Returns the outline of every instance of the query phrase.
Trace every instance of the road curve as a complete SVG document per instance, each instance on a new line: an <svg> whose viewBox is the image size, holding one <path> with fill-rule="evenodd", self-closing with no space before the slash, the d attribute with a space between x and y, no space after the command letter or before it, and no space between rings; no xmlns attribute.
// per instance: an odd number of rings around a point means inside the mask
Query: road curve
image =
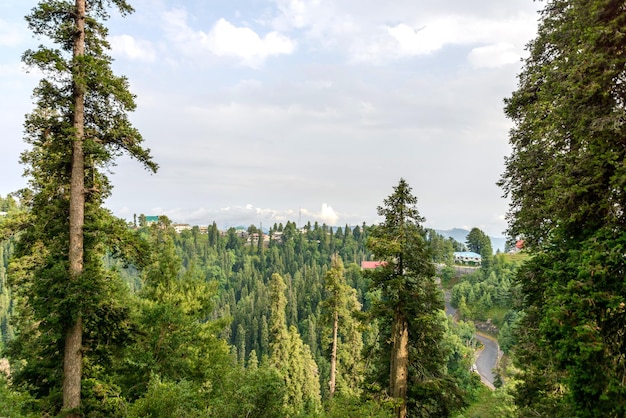
<svg viewBox="0 0 626 418"><path fill-rule="evenodd" d="M496 339L480 334L474 334L474 338L478 340L483 344L483 348L480 352L475 362L477 371L480 376L483 384L494 390L494 379L493 370L496 366L499 353L499 346ZM451 316L456 319L456 314L457 310L450 305L450 292L446 291L444 294L445 310L447 315Z"/></svg>
<svg viewBox="0 0 626 418"><path fill-rule="evenodd" d="M498 358L499 348L497 341L495 339L479 334L475 334L474 337L482 343L484 348L480 352L478 357L475 362L478 372L481 377L481 381L493 389L494 377L493 370L496 366Z"/></svg>
<svg viewBox="0 0 626 418"><path fill-rule="evenodd" d="M453 308L451 304L450 303L451 296L449 291L445 291L444 293L444 297L445 311L448 316L452 316L456 321L456 313L457 309Z"/></svg>

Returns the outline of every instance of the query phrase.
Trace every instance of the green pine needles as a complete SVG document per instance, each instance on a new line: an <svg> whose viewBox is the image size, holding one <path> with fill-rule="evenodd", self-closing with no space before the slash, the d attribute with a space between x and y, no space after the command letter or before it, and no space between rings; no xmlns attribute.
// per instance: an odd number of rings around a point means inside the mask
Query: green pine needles
<svg viewBox="0 0 626 418"><path fill-rule="evenodd" d="M626 110L626 54L624 48L626 21L623 2L604 0L554 0L547 2L542 14L538 37L529 44L530 55L519 78L519 88L506 102L506 114L516 123L509 137L513 149L500 183L511 200L509 215L509 235L514 238L522 238L532 257L519 272L518 281L523 290L526 314L519 329L518 362L523 371L516 399L524 414L545 416L616 417L626 415L626 351L624 331L626 327L626 294L624 246L626 242Z"/></svg>

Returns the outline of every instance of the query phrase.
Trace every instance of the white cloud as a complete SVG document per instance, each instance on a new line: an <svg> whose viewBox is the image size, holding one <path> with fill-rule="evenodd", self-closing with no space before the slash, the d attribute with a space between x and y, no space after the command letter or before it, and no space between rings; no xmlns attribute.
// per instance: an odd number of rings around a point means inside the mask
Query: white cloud
<svg viewBox="0 0 626 418"><path fill-rule="evenodd" d="M224 229L235 226L246 226L263 224L265 228L270 227L275 223L285 223L289 221L296 222L300 221L302 226L308 222L315 223L324 223L330 226L338 226L340 217L329 204L323 203L320 212L311 211L305 208L296 209L278 209L258 207L251 204L229 206L211 210L204 208L191 210L178 207L170 208L164 208L160 206L150 207L144 215L166 215L172 222L181 223L189 223L193 225L208 225L215 221L220 228ZM133 215L128 207L124 206L115 211L117 215L132 221ZM343 222L349 222L353 220L346 217Z"/></svg>
<svg viewBox="0 0 626 418"><path fill-rule="evenodd" d="M321 45L328 50L347 52L349 60L380 64L392 59L430 54L452 45L482 46L505 42L515 46L514 53L520 56L528 39L535 34L537 17L533 6L514 14L508 13L506 5L498 4L491 5L481 4L483 10L468 8L466 4L435 5L424 2L397 1L392 3L358 2L351 0L336 2L325 0L274 0L276 7L276 15L271 22L272 27L282 31L298 30L304 34L309 42L317 48ZM505 59L511 59L509 53Z"/></svg>
<svg viewBox="0 0 626 418"><path fill-rule="evenodd" d="M499 43L473 49L468 56L468 60L474 68L494 68L509 64L517 63L521 60L521 55L516 50L514 45L504 42Z"/></svg>
<svg viewBox="0 0 626 418"><path fill-rule="evenodd" d="M112 36L109 38L113 52L122 55L132 60L152 62L156 59L156 54L152 43L148 41L137 39L129 35L121 35L119 36Z"/></svg>
<svg viewBox="0 0 626 418"><path fill-rule="evenodd" d="M311 19L314 15L312 8L313 8L321 2L317 1L313 2L308 2L301 0L276 0L277 6L280 12L279 16L275 19L274 24L286 28L292 27L295 28L302 28L311 25Z"/></svg>
<svg viewBox="0 0 626 418"><path fill-rule="evenodd" d="M260 68L268 57L293 53L296 48L296 42L276 31L272 31L262 36L249 27L238 27L223 18L219 19L208 32L192 29L187 22L187 14L182 10L174 10L162 14L166 24L166 31L170 39L183 51L189 55L196 56L203 51L208 52L217 57L229 57L237 59L241 64L254 68Z"/></svg>
<svg viewBox="0 0 626 418"><path fill-rule="evenodd" d="M329 225L336 225L339 218L339 215L335 212L331 206L326 203L323 203L322 206L321 210L320 217L323 221Z"/></svg>
<svg viewBox="0 0 626 418"><path fill-rule="evenodd" d="M450 33L445 24L438 24L442 22L438 22L421 28L415 29L403 23L387 29L389 33L397 42L397 53L400 55L417 55L428 54L442 48L444 44L450 41Z"/></svg>
<svg viewBox="0 0 626 418"><path fill-rule="evenodd" d="M276 6L276 13L267 24L280 32L291 33L300 37L299 41L314 51L326 50L331 51L351 51L353 43L358 42L365 37L369 37L371 29L370 18L358 14L365 9L361 3L354 8L345 9L346 2L340 2L324 0L273 0Z"/></svg>
<svg viewBox="0 0 626 418"><path fill-rule="evenodd" d="M161 14L161 17L164 22L164 27L168 39L183 46L186 41L191 40L195 42L199 41L197 34L187 25L187 13L182 9L171 9L173 10L166 11Z"/></svg>
<svg viewBox="0 0 626 418"><path fill-rule="evenodd" d="M413 24L402 23L386 27L388 34L395 42L390 43L388 39L380 39L370 47L370 53L375 52L399 56L413 56L430 54L443 48L448 45L462 45L489 44L485 47L477 47L469 57L473 65L491 67L510 63L519 60L526 41L532 34L535 27L533 15L521 14L511 18L498 20L481 18L474 16L445 16L417 22ZM381 43L386 47L381 49ZM490 58L491 64L486 64Z"/></svg>
<svg viewBox="0 0 626 418"><path fill-rule="evenodd" d="M295 49L296 45L294 41L274 31L267 34L262 38L250 28L242 27L237 27L221 17L204 39L209 50L218 56L230 56L239 58L247 65L254 67L258 67L267 57L276 55L287 54L291 54Z"/></svg>
<svg viewBox="0 0 626 418"><path fill-rule="evenodd" d="M535 34L537 18L534 5L515 11L515 7L501 4L482 4L473 11L463 3L440 5L400 0L391 4L350 0L335 2L327 0L271 0L275 8L266 10L265 14L252 17L244 13L234 13L236 17L211 20L212 26L207 30L192 28L190 22L198 22L183 9L172 9L162 14L165 23L164 27L170 41L174 41L176 50L196 59L230 58L243 65L259 69L269 57L294 53L297 49L309 52L338 52L350 62L385 63L393 59L431 54L447 46L460 45L482 47L503 42L515 46L511 53L523 56L524 44ZM496 62L511 60L512 54L507 54Z"/></svg>

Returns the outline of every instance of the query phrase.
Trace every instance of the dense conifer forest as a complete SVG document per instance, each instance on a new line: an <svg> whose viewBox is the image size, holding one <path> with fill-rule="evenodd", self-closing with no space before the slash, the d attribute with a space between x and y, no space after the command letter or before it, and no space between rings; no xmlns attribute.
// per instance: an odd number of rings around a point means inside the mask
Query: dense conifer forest
<svg viewBox="0 0 626 418"><path fill-rule="evenodd" d="M499 184L510 201L507 232L512 251L494 254L489 238L477 227L471 230L463 244L426 228L411 187L402 178L377 209L381 222L373 225L276 224L264 231L257 225L220 231L215 223L177 231L169 218L137 216L131 223L114 217L103 202L113 192L106 171L124 153L153 173L159 169L127 115L136 107L126 79L113 74L105 24L111 8L124 15L134 11L125 0L64 2L43 0L25 19L34 35L47 41L23 54L23 62L43 75L33 94L35 106L23 125L26 148L21 157L29 187L0 197L0 415L14 417L511 417L520 416L623 417L626 413L626 293L624 249L626 245L626 108L624 39L626 15L622 2L607 0L549 0L541 12L537 38L530 43L517 90L505 102L505 113L514 122L509 138L512 148ZM476 373L475 362L489 344L488 338L499 342L493 383ZM454 251L474 251L472 266L455 264Z"/></svg>
<svg viewBox="0 0 626 418"><path fill-rule="evenodd" d="M85 358L84 414L88 415L171 416L249 416L345 416L343 411L352 411L353 416L391 416L395 404L386 392L389 365L383 335L389 331L385 316L374 309L382 293L372 286L372 279L360 266L360 261L373 259L367 243L375 226L359 225L333 228L308 223L299 229L293 221L273 226L265 233L256 228L219 230L214 223L201 233L199 226L177 233L168 218L162 217L152 225L128 225L126 232L133 237L140 262L129 263L108 252L102 260L117 295L116 305L98 313L99 326L106 330L106 340L87 340ZM422 346L420 358L434 362L427 378L413 378L416 390L409 399L421 416L451 415L474 400L480 382L470 370L473 357L473 326L447 318L442 309L442 291L433 287L432 301L437 308L420 322L440 335L438 343ZM16 336L8 320L11 306L2 304L3 339L11 359L25 359L11 368L11 380L14 388L30 388L27 406L57 414L59 382L52 379L59 367L48 359L40 363L42 337L23 332ZM418 238L424 242L429 264L451 259L453 248L462 244L422 229ZM17 307L29 294L16 288L9 294L6 274L2 275L3 297ZM14 318L17 330L33 319L24 310ZM1 272L20 270L17 260L10 264L5 256ZM10 254L14 239L4 241L3 251ZM333 358L333 319L337 319L336 340ZM330 389L331 361L335 385ZM446 388L447 394L439 392L438 385Z"/></svg>

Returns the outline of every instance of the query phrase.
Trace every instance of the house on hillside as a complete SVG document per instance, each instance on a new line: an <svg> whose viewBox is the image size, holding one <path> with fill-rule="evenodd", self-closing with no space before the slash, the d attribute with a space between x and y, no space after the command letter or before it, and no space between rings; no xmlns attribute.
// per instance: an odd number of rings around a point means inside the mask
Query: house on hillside
<svg viewBox="0 0 626 418"><path fill-rule="evenodd" d="M361 261L361 268L362 270L375 269L380 266L384 266L386 263L383 261Z"/></svg>
<svg viewBox="0 0 626 418"><path fill-rule="evenodd" d="M178 234L186 230L191 230L192 228L192 226L188 224L184 224L177 223L173 224L172 225L172 226Z"/></svg>
<svg viewBox="0 0 626 418"><path fill-rule="evenodd" d="M248 236L247 241L250 244L258 244L259 240L259 239L264 240L265 237L263 233L254 232ZM269 236L268 239L269 241Z"/></svg>
<svg viewBox="0 0 626 418"><path fill-rule="evenodd" d="M524 240L517 240L514 246L509 250L509 254L516 254L520 252L524 247Z"/></svg>
<svg viewBox="0 0 626 418"><path fill-rule="evenodd" d="M455 265L456 264L477 265L481 265L482 258L481 255L474 252L469 252L455 252L453 253Z"/></svg>

